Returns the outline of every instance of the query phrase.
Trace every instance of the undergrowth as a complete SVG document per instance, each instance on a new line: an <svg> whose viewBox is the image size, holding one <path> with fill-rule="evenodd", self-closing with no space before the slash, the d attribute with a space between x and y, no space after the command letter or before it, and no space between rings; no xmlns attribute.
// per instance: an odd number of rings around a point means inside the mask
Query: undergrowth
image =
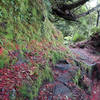
<svg viewBox="0 0 100 100"><path fill-rule="evenodd" d="M83 34L75 33L73 36L72 40L73 42L77 42L81 41L85 39L85 36Z"/></svg>
<svg viewBox="0 0 100 100"><path fill-rule="evenodd" d="M23 100L27 99L31 100L38 95L38 92L40 87L43 83L43 81L52 81L53 79L51 70L50 66L56 63L56 61L64 57L66 53L66 49L63 46L63 37L62 35L54 26L48 19L48 14L46 10L46 7L43 1L37 0L31 1L33 0L21 0L23 1L17 0L1 0L0 3L0 54L0 74L1 72L0 79L0 88L2 96L2 99L7 100L12 99L10 100L15 100L15 99L19 100ZM4 79L5 76L5 81Z"/></svg>

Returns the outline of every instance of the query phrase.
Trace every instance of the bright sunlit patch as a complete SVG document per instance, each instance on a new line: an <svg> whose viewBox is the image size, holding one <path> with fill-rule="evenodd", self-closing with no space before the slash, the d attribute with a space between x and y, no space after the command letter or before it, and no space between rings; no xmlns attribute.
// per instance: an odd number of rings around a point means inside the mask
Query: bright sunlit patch
<svg viewBox="0 0 100 100"><path fill-rule="evenodd" d="M87 3L87 7L88 6L92 8L96 6L98 1L99 0L91 0Z"/></svg>

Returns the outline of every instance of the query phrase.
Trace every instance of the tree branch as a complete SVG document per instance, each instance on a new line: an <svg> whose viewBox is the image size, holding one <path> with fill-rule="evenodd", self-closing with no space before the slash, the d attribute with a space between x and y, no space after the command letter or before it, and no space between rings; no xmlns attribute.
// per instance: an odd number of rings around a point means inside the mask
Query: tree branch
<svg viewBox="0 0 100 100"><path fill-rule="evenodd" d="M66 9L56 8L52 8L52 10L53 14L54 14L67 20L76 21L77 21L78 18L83 17L95 11L98 11L99 7L100 9L100 4L99 4L95 7L89 10L88 11L78 15L76 15L72 13L71 13L69 9L71 9L75 7L79 7L78 6L83 4L87 1L89 0L81 0L76 3L65 6L68 7L68 6L71 8L64 10ZM83 1L84 1L84 2L83 3ZM79 4L80 3L82 4ZM70 7L71 6L73 7Z"/></svg>
<svg viewBox="0 0 100 100"><path fill-rule="evenodd" d="M78 7L82 5L88 1L90 0L78 0L78 1L71 4L58 4L57 7L52 7L52 10L53 14L54 14L67 20L76 21L76 17L72 12L71 14L71 10Z"/></svg>
<svg viewBox="0 0 100 100"><path fill-rule="evenodd" d="M78 15L76 15L76 18L79 18L87 15L95 11L98 11L98 8L100 8L100 4L97 5L97 6L89 10L88 11Z"/></svg>
<svg viewBox="0 0 100 100"><path fill-rule="evenodd" d="M80 6L84 4L88 1L90 0L78 0L78 1L71 4L60 4L59 3L58 8L64 11L67 10L71 10Z"/></svg>
<svg viewBox="0 0 100 100"><path fill-rule="evenodd" d="M57 8L52 8L52 12L53 14L58 16L67 20L76 21L76 17L73 15L69 13L64 12L58 8L56 9Z"/></svg>
<svg viewBox="0 0 100 100"><path fill-rule="evenodd" d="M98 28L100 16L100 11L97 11L98 15L97 17L97 21L96 25Z"/></svg>

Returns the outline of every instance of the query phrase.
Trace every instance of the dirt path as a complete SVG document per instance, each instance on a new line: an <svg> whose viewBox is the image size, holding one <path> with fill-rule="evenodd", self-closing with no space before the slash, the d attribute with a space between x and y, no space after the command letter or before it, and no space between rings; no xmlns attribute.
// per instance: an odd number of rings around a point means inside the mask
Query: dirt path
<svg viewBox="0 0 100 100"><path fill-rule="evenodd" d="M38 99L36 100L89 100L89 96L84 90L79 88L78 86L74 84L73 79L74 78L76 73L77 73L78 67L74 66L71 66L71 65L66 62L68 61L61 61L53 68L53 72L54 80L52 83L47 83L42 86L40 90Z"/></svg>
<svg viewBox="0 0 100 100"><path fill-rule="evenodd" d="M76 55L76 59L81 62L82 62L88 66L89 68L90 66L92 70L90 71L92 71L91 75L92 73L91 78L91 82L92 80L91 87L92 85L91 89L92 87L91 92L90 99L88 100L100 100L100 54L97 50L96 52L96 48L95 50L90 48L80 48L76 47L78 48L71 48L71 50L73 53L73 55Z"/></svg>
<svg viewBox="0 0 100 100"><path fill-rule="evenodd" d="M85 47L84 49L80 48L70 48L70 49L72 53L75 57L77 61L84 63L88 66L91 67L92 71L91 73L91 77L88 77L87 73L82 70L81 71L81 76L83 76L84 77L79 80L77 80L77 78L76 76L76 80L75 79L75 77L80 69L84 66L81 66L81 67L77 65L78 66L74 66L70 64L71 63L65 60L60 61L52 68L54 80L52 83L45 83L40 89L39 95L37 99L38 100L100 100L100 68L100 55L98 54L92 53L91 50L89 51ZM75 80L76 82L78 85L77 85L73 83L75 83ZM90 90L89 92L89 88L91 88ZM80 87L78 87L78 86L79 84Z"/></svg>

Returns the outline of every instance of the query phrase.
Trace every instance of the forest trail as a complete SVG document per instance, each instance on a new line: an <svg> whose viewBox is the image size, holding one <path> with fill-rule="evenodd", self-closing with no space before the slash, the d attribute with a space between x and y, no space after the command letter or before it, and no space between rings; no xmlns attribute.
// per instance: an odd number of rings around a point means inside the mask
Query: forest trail
<svg viewBox="0 0 100 100"><path fill-rule="evenodd" d="M91 72L92 70L90 78L92 82L91 83L91 92L90 99L88 100L100 100L100 55L98 51L88 48L71 48L71 49L74 54L75 56L76 54L76 59L81 62L85 63L88 67L92 67L91 70L92 68Z"/></svg>
<svg viewBox="0 0 100 100"><path fill-rule="evenodd" d="M99 52L98 52L86 47L83 47L83 44L77 44L75 48L71 47L70 48L71 52L74 57L74 59L71 59L61 60L53 67L52 68L54 80L52 83L44 83L44 84L40 89L39 96L37 100L100 100L100 57ZM79 80L77 80L78 78L77 76L75 81L75 75L79 72L77 71L81 70L81 77L83 77L84 78L79 78ZM87 68L90 67L90 72L85 71L83 67L83 69L80 68L84 66L85 64ZM74 61L77 62L77 66L73 66L70 61L72 60L76 60ZM78 64L82 63L84 65L82 66L81 64L81 66ZM76 84L77 84L81 87L78 87ZM74 82L76 82L76 83L75 85Z"/></svg>
<svg viewBox="0 0 100 100"><path fill-rule="evenodd" d="M85 91L81 89L76 85L73 82L73 77L75 77L76 72L77 74L78 68L79 67L73 66L72 66L65 60L61 61L60 60L53 69L53 71L54 81L51 83L47 83L42 86L39 93L39 98L38 96L37 100L88 100L89 96L85 93Z"/></svg>

